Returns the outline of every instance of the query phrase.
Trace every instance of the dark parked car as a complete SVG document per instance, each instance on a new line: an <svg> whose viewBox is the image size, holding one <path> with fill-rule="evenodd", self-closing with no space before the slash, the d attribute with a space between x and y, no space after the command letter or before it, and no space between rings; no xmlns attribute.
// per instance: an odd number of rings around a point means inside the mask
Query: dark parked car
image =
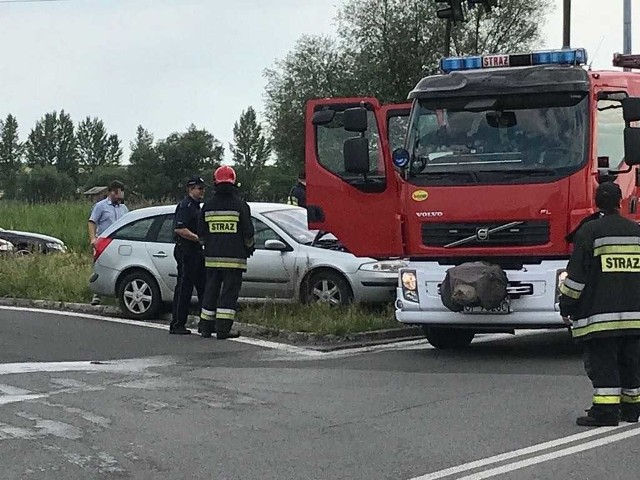
<svg viewBox="0 0 640 480"><path fill-rule="evenodd" d="M50 253L65 252L67 249L63 241L54 237L35 233L0 229L0 239L5 240L13 244L13 253L19 255L27 255L33 253Z"/></svg>

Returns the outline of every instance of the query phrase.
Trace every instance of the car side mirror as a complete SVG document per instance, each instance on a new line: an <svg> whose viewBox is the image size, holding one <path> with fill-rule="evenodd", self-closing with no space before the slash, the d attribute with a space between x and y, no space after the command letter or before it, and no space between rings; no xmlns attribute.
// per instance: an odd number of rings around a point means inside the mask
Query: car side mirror
<svg viewBox="0 0 640 480"><path fill-rule="evenodd" d="M369 140L365 137L355 137L346 140L343 147L343 151L345 171L348 173L366 175L369 171L370 162L369 153Z"/></svg>
<svg viewBox="0 0 640 480"><path fill-rule="evenodd" d="M343 121L344 129L349 132L363 133L367 131L368 127L368 121L367 110L362 107L356 107L354 108L350 108L345 110L343 116Z"/></svg>
<svg viewBox="0 0 640 480"><path fill-rule="evenodd" d="M265 249L268 250L275 251L279 251L283 252L289 250L289 248L285 243L280 240L270 239L272 240L267 240L265 243Z"/></svg>

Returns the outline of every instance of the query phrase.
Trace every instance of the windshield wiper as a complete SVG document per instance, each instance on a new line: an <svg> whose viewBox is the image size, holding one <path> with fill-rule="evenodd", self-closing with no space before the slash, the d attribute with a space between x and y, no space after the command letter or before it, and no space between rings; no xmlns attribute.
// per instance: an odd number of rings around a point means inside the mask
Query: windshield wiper
<svg viewBox="0 0 640 480"><path fill-rule="evenodd" d="M505 175L516 175L520 174L527 175L557 175L558 173L557 169L554 169L549 167L539 166L540 167L522 168L518 168L510 170L501 171L499 172Z"/></svg>

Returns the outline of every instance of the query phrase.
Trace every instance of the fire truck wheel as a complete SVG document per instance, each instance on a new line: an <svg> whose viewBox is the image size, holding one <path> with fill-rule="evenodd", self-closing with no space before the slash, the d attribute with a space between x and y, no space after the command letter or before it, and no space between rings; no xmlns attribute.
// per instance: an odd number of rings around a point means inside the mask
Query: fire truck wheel
<svg viewBox="0 0 640 480"><path fill-rule="evenodd" d="M353 294L349 284L345 278L339 273L329 270L322 270L311 274L309 278L303 283L303 299L305 303L320 303L332 306L349 305L353 299Z"/></svg>
<svg viewBox="0 0 640 480"><path fill-rule="evenodd" d="M469 346L475 335L475 332L470 330L422 326L427 339L432 346L438 349L461 349Z"/></svg>

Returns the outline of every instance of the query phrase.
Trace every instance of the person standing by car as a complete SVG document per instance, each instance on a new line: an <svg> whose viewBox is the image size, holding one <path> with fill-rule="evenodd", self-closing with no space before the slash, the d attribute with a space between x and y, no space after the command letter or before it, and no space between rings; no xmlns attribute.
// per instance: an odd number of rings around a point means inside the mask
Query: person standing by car
<svg viewBox="0 0 640 480"><path fill-rule="evenodd" d="M204 199L205 183L200 176L194 176L186 183L187 195L177 205L174 218L174 236L175 240L174 257L177 263L177 269L178 273L176 287L174 291L172 310L172 319L169 330L170 334L191 334L190 330L186 328L186 322L191 303L192 294L195 286L200 305L204 294L205 282L204 260L202 248L197 234L198 222L200 211L200 202Z"/></svg>
<svg viewBox="0 0 640 480"><path fill-rule="evenodd" d="M592 382L594 390L592 405L587 414L576 419L579 426L618 426L619 420L637 423L640 415L640 294L640 226L635 222L620 215L619 211L622 195L620 187L616 183L607 182L599 185L594 200L604 216L587 221L576 233L574 249L567 268L567 276L561 285L560 312L566 324L571 327L573 337L583 344L585 369Z"/></svg>
<svg viewBox="0 0 640 480"><path fill-rule="evenodd" d="M287 202L290 205L300 206L301 207L306 208L306 175L304 171L301 171L298 176L298 180L297 183L291 190L288 197Z"/></svg>
<svg viewBox="0 0 640 480"><path fill-rule="evenodd" d="M93 208L88 221L88 233L91 246L94 247L97 237L101 235L104 231L128 212L128 208L124 203L124 184L119 181L115 180L109 183L107 197L97 202ZM100 305L100 299L98 295L94 294L91 303L93 305Z"/></svg>
<svg viewBox="0 0 640 480"><path fill-rule="evenodd" d="M237 338L239 334L230 332L237 310L237 302L242 283L242 274L246 271L247 261L255 249L254 240L254 229L249 205L241 199L236 184L236 172L231 166L221 166L214 173L215 193L203 206L198 227L198 234L204 243L206 275L206 288L201 310L201 336L208 339L215 330L218 339Z"/></svg>

